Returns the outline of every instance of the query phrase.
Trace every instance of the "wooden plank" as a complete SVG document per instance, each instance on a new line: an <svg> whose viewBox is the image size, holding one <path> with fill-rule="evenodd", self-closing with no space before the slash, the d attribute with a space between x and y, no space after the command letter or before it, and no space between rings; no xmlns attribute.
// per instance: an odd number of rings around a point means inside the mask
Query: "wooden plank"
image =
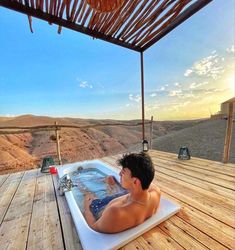
<svg viewBox="0 0 235 250"><path fill-rule="evenodd" d="M0 224L1 224L7 211L8 207L9 207L11 202L18 187L24 173L25 172L17 172L19 173L11 174L9 177L0 188Z"/></svg>
<svg viewBox="0 0 235 250"><path fill-rule="evenodd" d="M195 192L214 202L218 203L218 205L223 206L228 209L234 210L235 212L234 202L235 192L230 190L223 189L223 190L222 194L218 194L216 191L208 189L208 183L201 181L194 181L194 179L190 177L188 181L188 177L178 173L174 171L169 172L169 171L159 171L155 174L158 176L162 178L164 178L175 183L180 183L178 184L184 185L185 188L188 188L194 192ZM229 195L226 194L229 192ZM216 185L215 188L213 189L216 189ZM218 188L222 189L221 187ZM230 198L226 197L229 196Z"/></svg>
<svg viewBox="0 0 235 250"><path fill-rule="evenodd" d="M206 169L209 168L213 168L214 171L221 171L222 169L222 173L226 174L230 174L233 176L234 176L235 166L235 164L225 164L221 162L214 161L212 160L199 158L195 157L191 157L191 159L186 161L182 161L181 159L182 164L191 164L197 163L199 168L206 167ZM166 159L170 160L178 161L178 157L177 154L163 151L151 150L150 149L149 153L151 156L153 155L165 158Z"/></svg>
<svg viewBox="0 0 235 250"><path fill-rule="evenodd" d="M153 157L159 158L161 159L170 161L175 162L179 162L180 164L181 165L190 166L201 169L210 170L211 170L216 173L221 173L221 174L230 176L234 177L235 173L235 165L233 165L233 167L224 164L220 162L213 161L206 159L204 159L193 157L192 156L190 160L179 160L177 155L172 153L164 152L160 151L156 151L152 152L152 150L150 154Z"/></svg>
<svg viewBox="0 0 235 250"><path fill-rule="evenodd" d="M154 250L157 248L153 248L153 246L148 243L142 236L141 236L136 239L128 243L128 244L118 250ZM158 249L160 249L159 247Z"/></svg>
<svg viewBox="0 0 235 250"><path fill-rule="evenodd" d="M143 237L147 242L149 245L153 247L153 249L171 250L174 249L185 249L181 246L173 239L159 227L156 227L152 229L144 234Z"/></svg>
<svg viewBox="0 0 235 250"><path fill-rule="evenodd" d="M204 171L198 172L200 171L194 171L188 170L181 166L173 165L172 165L168 163L162 164L162 163L158 161L156 165L157 166L167 169L172 170L185 175L185 176L197 178L199 180L206 181L213 184L226 188L226 189L235 190L235 179L227 180L219 178L212 174L205 173ZM229 178L233 178L231 177L229 176Z"/></svg>
<svg viewBox="0 0 235 250"><path fill-rule="evenodd" d="M60 196L58 192L58 181L57 176L53 175L53 182L55 187L55 191L58 204L58 208L61 220L62 230L64 239L65 247L66 249L73 250L82 250L82 247L78 236L76 230L69 208L66 201L65 196Z"/></svg>
<svg viewBox="0 0 235 250"><path fill-rule="evenodd" d="M10 175L8 174L4 174L6 175L0 175L0 188L2 185Z"/></svg>
<svg viewBox="0 0 235 250"><path fill-rule="evenodd" d="M196 193L186 189L184 186L176 183L172 183L172 181L169 181L160 177L158 178L157 179L157 184L161 189L179 200L183 201L188 204L201 211L223 222L228 225L235 228L235 222L234 220L235 216L235 212L232 211L220 206L217 204L205 199L204 197Z"/></svg>
<svg viewBox="0 0 235 250"><path fill-rule="evenodd" d="M197 241L198 240L192 237L188 234L178 227L176 225L172 224L170 220L164 221L166 222L161 223L159 227L169 236L172 238L180 245L185 249L195 249L200 250L207 249L204 245ZM175 217L174 215L173 217Z"/></svg>
<svg viewBox="0 0 235 250"><path fill-rule="evenodd" d="M200 242L205 246L210 249L215 250L226 250L227 248L209 236L191 225L177 216L174 216L169 219L169 220L171 223L178 227L182 230L182 234L186 233L187 234L191 236L195 239ZM192 249L191 247L190 249Z"/></svg>
<svg viewBox="0 0 235 250"><path fill-rule="evenodd" d="M235 172L235 166L234 168L226 167L226 165L218 166L213 166L213 163L209 164L205 162L200 159L200 160L193 158L189 160L179 160L176 155L174 156L175 157L157 153L151 153L151 157L156 159L158 161L166 163L175 164L178 166L184 167L184 168L202 172L204 170L206 174L211 174L216 177L221 178L226 178L229 180L234 180Z"/></svg>
<svg viewBox="0 0 235 250"><path fill-rule="evenodd" d="M64 249L61 229L59 216L57 206L52 178L50 174L45 174L39 173L36 183L34 199L33 200L32 216L30 226L29 234L28 238L27 249Z"/></svg>
<svg viewBox="0 0 235 250"><path fill-rule="evenodd" d="M198 210L184 202L179 200L176 198L162 191L162 195L175 202L176 202L181 205L181 210L177 213L177 217L181 218L184 222L185 223L187 223L201 232L206 235L217 241L226 247L230 249L234 249L233 248L235 241L234 229L231 227L204 213L199 210Z"/></svg>
<svg viewBox="0 0 235 250"><path fill-rule="evenodd" d="M219 173L215 171L209 167L206 170L205 166L204 168L200 168L197 166L201 165L197 163L196 165L190 164L188 160L184 165L183 163L182 165L182 161L178 160L172 161L158 157L153 156L152 158L154 162L155 158L158 165L165 165L166 167L170 166L175 167L180 167L180 170L185 170L192 171L192 173L197 172L205 174L205 176L208 176L213 177L227 181L233 182L235 185L235 168L234 170L234 174L232 175L233 176L222 173ZM189 163L187 164L186 164L187 162Z"/></svg>
<svg viewBox="0 0 235 250"><path fill-rule="evenodd" d="M0 227L0 243L1 249L25 249L26 246L29 227L32 210L33 199L36 181L37 170L30 171L26 171L24 175L15 195Z"/></svg>

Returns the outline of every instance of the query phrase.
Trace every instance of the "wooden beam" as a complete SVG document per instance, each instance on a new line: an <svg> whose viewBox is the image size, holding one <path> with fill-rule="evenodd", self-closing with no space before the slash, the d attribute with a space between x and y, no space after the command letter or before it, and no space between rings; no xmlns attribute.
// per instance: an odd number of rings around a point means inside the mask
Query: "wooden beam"
<svg viewBox="0 0 235 250"><path fill-rule="evenodd" d="M229 104L229 111L227 123L227 127L226 131L224 147L223 162L224 163L228 163L230 155L231 147L232 137L233 121L233 107L234 103L232 102L230 103Z"/></svg>
<svg viewBox="0 0 235 250"><path fill-rule="evenodd" d="M149 138L150 142L149 140L150 148L151 150L152 148L153 134L153 116L151 116L150 127L150 140Z"/></svg>
<svg viewBox="0 0 235 250"><path fill-rule="evenodd" d="M165 36L171 31L181 24L182 23L189 18L198 11L204 7L212 1L214 0L199 0L193 4L189 7L182 13L171 23L164 29L163 29L159 35L158 35L144 46L142 47L142 51L144 51L150 47L158 41Z"/></svg>
<svg viewBox="0 0 235 250"><path fill-rule="evenodd" d="M0 6L20 12L25 14L31 16L41 19L50 23L53 23L66 28L85 34L90 36L94 38L100 39L129 49L139 52L141 51L141 48L130 44L115 38L111 36L108 36L96 31L92 30L81 25L79 25L75 23L61 18L47 13L45 13L39 9L34 9L31 7L29 7L17 2L13 2L8 0L0 0Z"/></svg>
<svg viewBox="0 0 235 250"><path fill-rule="evenodd" d="M142 140L145 140L145 118L144 103L144 67L143 63L144 65L143 58L143 52L140 53L141 57L140 60L141 58L141 95L142 117Z"/></svg>
<svg viewBox="0 0 235 250"><path fill-rule="evenodd" d="M56 130L55 128L56 142L56 146L57 152L59 163L59 165L62 165L61 155L60 148L60 141L59 132L57 126L57 122L55 122Z"/></svg>

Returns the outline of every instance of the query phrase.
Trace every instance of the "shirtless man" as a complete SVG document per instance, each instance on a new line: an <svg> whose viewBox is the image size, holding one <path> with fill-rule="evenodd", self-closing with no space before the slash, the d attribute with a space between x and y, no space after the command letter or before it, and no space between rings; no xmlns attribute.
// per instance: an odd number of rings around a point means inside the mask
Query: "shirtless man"
<svg viewBox="0 0 235 250"><path fill-rule="evenodd" d="M142 152L137 154L135 153L125 155L117 161L122 167L120 174L120 182L123 188L127 189L129 193L114 199L107 204L100 218L96 220L91 211L90 206L93 197L88 194L85 197L84 210L85 208L85 218L89 226L96 231L106 233L117 233L136 226L144 222L148 218L152 216L157 210L160 200L161 193L159 188L158 188L151 183L154 177L154 167L150 157L146 154Z"/></svg>

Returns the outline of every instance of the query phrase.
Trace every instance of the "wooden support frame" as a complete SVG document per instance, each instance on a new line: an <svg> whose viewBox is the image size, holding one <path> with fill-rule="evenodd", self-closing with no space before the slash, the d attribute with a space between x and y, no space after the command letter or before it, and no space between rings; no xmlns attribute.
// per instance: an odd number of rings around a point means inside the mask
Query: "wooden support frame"
<svg viewBox="0 0 235 250"><path fill-rule="evenodd" d="M71 4L72 0L65 1L55 0L46 1L48 0L34 1L30 1L4 0L0 0L0 6L14 10L28 15L30 28L32 33L32 22L31 17L35 17L46 21L51 24L53 23L58 25L59 27L58 33L60 33L62 27L63 27L86 34L90 36L139 52L143 52L154 44L187 19L214 0L196 0L192 5L190 0L176 0L178 1L163 0L159 8L151 8L155 10L152 14L147 7L142 14L143 6L147 5L147 0L143 1L142 5L140 0L125 1L122 8L113 13L106 13L107 15L98 12L86 7L86 1L75 1L72 8ZM161 22L157 22L159 14L164 12L170 5L173 5L172 9L167 13L166 18L162 18ZM151 4L156 7L157 3L151 0ZM171 14L171 20L163 21L170 17ZM139 16L139 20L135 20L137 16ZM134 17L130 17L134 12ZM97 20L99 24L97 26ZM88 27L86 24L88 22Z"/></svg>
<svg viewBox="0 0 235 250"><path fill-rule="evenodd" d="M145 108L144 99L144 67L143 56L143 52L140 52L141 74L141 104L142 110L141 108L142 112L142 140L145 140L145 111L144 106Z"/></svg>
<svg viewBox="0 0 235 250"><path fill-rule="evenodd" d="M198 11L204 7L208 4L214 0L199 0L196 2L177 17L176 18L173 22L165 27L155 38L150 41L146 45L142 47L142 51L144 51L146 50L161 39L178 26L193 15Z"/></svg>
<svg viewBox="0 0 235 250"><path fill-rule="evenodd" d="M223 163L228 163L229 161L230 154L231 148L232 137L233 123L233 110L234 102L230 102L229 105L229 111L227 123L227 127L226 132L224 146Z"/></svg>
<svg viewBox="0 0 235 250"><path fill-rule="evenodd" d="M30 16L32 16L48 22L49 23L53 23L59 25L59 27L63 27L82 33L90 36L94 38L100 39L104 41L112 43L138 52L142 51L141 50L141 48L137 46L131 44L124 41L122 41L114 37L103 34L94 30L92 30L83 26L67 20L60 17L43 12L40 10L29 7L17 2L13 2L8 0L0 0L0 6L2 6Z"/></svg>
<svg viewBox="0 0 235 250"><path fill-rule="evenodd" d="M57 156L58 154L59 165L62 165L61 155L60 148L60 141L59 132L57 126L57 122L55 122L55 128L56 142Z"/></svg>

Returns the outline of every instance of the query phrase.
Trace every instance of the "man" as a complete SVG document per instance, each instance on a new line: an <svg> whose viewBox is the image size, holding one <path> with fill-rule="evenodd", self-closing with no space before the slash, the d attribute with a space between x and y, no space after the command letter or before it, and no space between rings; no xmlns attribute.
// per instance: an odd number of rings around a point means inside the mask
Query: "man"
<svg viewBox="0 0 235 250"><path fill-rule="evenodd" d="M85 217L88 224L95 231L106 233L117 233L136 226L142 223L156 212L160 201L160 195L161 197L160 189L155 186L151 183L154 177L154 167L150 157L143 152L139 153L132 153L124 155L118 162L122 167L120 174L120 184L124 189L128 190L128 194L123 195L110 201L103 211L101 216L97 221L90 210L93 196L86 194L84 206L85 212Z"/></svg>

